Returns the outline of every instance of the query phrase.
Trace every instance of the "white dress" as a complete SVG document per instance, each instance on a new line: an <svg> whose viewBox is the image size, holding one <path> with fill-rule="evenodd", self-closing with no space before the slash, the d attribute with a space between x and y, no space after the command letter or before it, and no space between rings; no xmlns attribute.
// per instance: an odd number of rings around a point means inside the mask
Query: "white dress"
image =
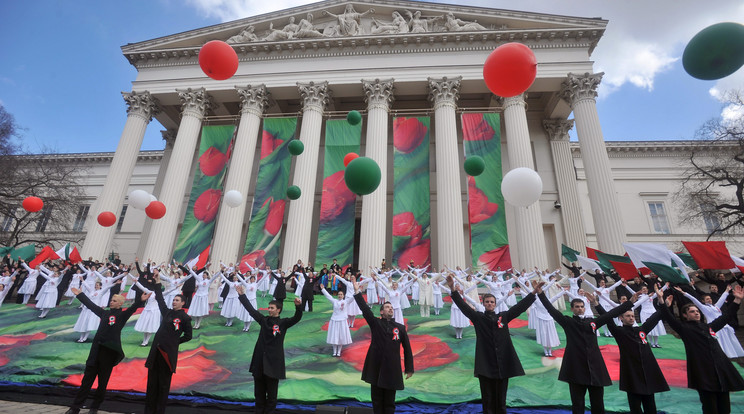
<svg viewBox="0 0 744 414"><path fill-rule="evenodd" d="M195 293L192 299L191 305L188 310L187 314L193 317L198 317L207 316L209 313L209 293L214 280L215 280L221 276L221 272L217 272L211 279L197 278L197 282L195 283L196 289Z"/></svg>
<svg viewBox="0 0 744 414"><path fill-rule="evenodd" d="M535 314L535 320L536 342L543 347L547 347L554 348L560 345L560 342L556 328L554 319L551 316L540 300L536 300L532 305L531 314ZM560 298L564 296L564 292L562 291L549 299L551 304Z"/></svg>
<svg viewBox="0 0 744 414"><path fill-rule="evenodd" d="M75 297L75 295L72 291L71 289L73 288L80 289L84 275L83 273L77 273L73 275L70 283L69 286L64 294L65 297Z"/></svg>
<svg viewBox="0 0 744 414"><path fill-rule="evenodd" d="M148 299L135 325L134 330L138 332L149 333L155 333L158 331L162 317L159 306L156 300L156 295L150 290L146 288L138 282L135 284L143 293L152 293ZM171 292L165 291L163 294L164 296Z"/></svg>
<svg viewBox="0 0 744 414"><path fill-rule="evenodd" d="M351 300L347 307L347 316L354 316L361 315L362 312L355 300ZM343 278L339 278L340 282L346 285L345 298L353 298L354 292L354 288L352 283L348 281Z"/></svg>
<svg viewBox="0 0 744 414"><path fill-rule="evenodd" d="M465 316L457 305L453 301L451 305L450 320L450 325L456 328L465 328L470 326L470 320ZM442 289L449 294L452 294L449 288L445 286L440 286L440 298ZM435 284L435 288L439 285ZM464 295L467 296L467 294Z"/></svg>
<svg viewBox="0 0 744 414"><path fill-rule="evenodd" d="M224 299L220 315L226 318L233 318L237 316L239 312L244 306L239 302L236 287L240 282L232 282L227 279L223 274L221 276L225 283L225 288L229 289L228 295Z"/></svg>
<svg viewBox="0 0 744 414"><path fill-rule="evenodd" d="M23 267L28 271L28 275L18 291L18 294L34 294L36 289L37 283L37 278L41 271L32 269L24 262L22 262Z"/></svg>
<svg viewBox="0 0 744 414"><path fill-rule="evenodd" d="M637 302L641 302L641 307L640 314L641 324L645 322L649 318L656 312L656 310L653 304L653 300L657 294L648 295L640 294ZM646 334L652 336L661 336L667 334L664 325L661 321L656 324L657 325Z"/></svg>
<svg viewBox="0 0 744 414"><path fill-rule="evenodd" d="M60 281L58 276L48 276L43 271L39 274L48 281L43 285L37 298L37 302L35 306L38 309L51 309L56 307L58 292L57 288Z"/></svg>
<svg viewBox="0 0 744 414"><path fill-rule="evenodd" d="M401 296L405 295L405 291L411 282L407 282L403 284L399 284L398 288L396 290L392 290L392 288L388 288L384 283L378 280L377 283L386 293L389 301L393 307L394 311L394 317L395 321L401 324L405 324L404 323L400 301L401 301Z"/></svg>
<svg viewBox="0 0 744 414"><path fill-rule="evenodd" d="M254 309L258 309L257 300L256 298L258 290L257 284L256 282L252 283L245 281L242 277L238 276L242 285L245 289L245 296L250 302ZM254 319L250 315L246 308L240 303L238 298L238 303L240 307L237 314L238 319L244 322L252 322Z"/></svg>
<svg viewBox="0 0 744 414"><path fill-rule="evenodd" d="M437 281L432 284L433 303L432 305L435 309L439 309L443 308L444 302L443 303L442 289L445 289L449 294L449 289L443 286ZM457 307L453 303L453 309Z"/></svg>
<svg viewBox="0 0 744 414"><path fill-rule="evenodd" d="M322 294L333 304L333 313L329 322L326 343L333 345L346 345L351 344L352 341L347 321L348 317L347 309L351 302L355 302L353 296L345 296L344 300L335 299L325 289L321 289Z"/></svg>
<svg viewBox="0 0 744 414"><path fill-rule="evenodd" d="M100 320L100 318L84 305L83 308L73 328L74 331L82 333L97 330ZM104 289L95 290L86 292L86 294L93 303L101 307L105 307L101 304L101 300L105 292ZM110 287L106 289L112 288Z"/></svg>
<svg viewBox="0 0 744 414"><path fill-rule="evenodd" d="M367 278L359 283L366 283L367 285L366 289L367 297L367 303L372 304L376 304L379 300L378 296L377 287L375 283L369 283L373 280L370 278Z"/></svg>
<svg viewBox="0 0 744 414"><path fill-rule="evenodd" d="M723 328L718 331L715 336L725 354L730 358L744 357L744 349L735 334L734 330L730 325L726 324ZM713 305L707 305L700 302L697 299L685 292L685 296L691 300L699 309L709 323L721 316L723 314L720 308L726 301L729 291L723 293L717 302Z"/></svg>

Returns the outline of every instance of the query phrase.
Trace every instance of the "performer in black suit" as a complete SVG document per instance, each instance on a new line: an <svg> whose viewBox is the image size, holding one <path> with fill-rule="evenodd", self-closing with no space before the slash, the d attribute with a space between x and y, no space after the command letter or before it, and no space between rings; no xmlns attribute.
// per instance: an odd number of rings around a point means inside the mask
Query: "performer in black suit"
<svg viewBox="0 0 744 414"><path fill-rule="evenodd" d="M134 302L127 310L122 310L121 307L125 300L122 295L112 295L108 311L96 305L79 289L73 288L71 290L85 306L101 319L90 350L80 388L72 404L66 414L78 414L97 376L98 378L98 386L94 396L93 402L90 407L90 413L96 413L104 399L107 385L113 369L125 356L121 345L121 331L128 320L139 307L149 298L150 294L136 297Z"/></svg>
<svg viewBox="0 0 744 414"><path fill-rule="evenodd" d="M669 391L669 387L646 338L646 334L661 320L661 313L659 309L640 326L635 326L635 316L633 310L629 310L618 316L623 325L619 327L613 323L608 323L607 326L618 345L620 356L620 370L619 389L626 392L631 414L652 413L657 413L654 393ZM600 316L606 312L599 303L594 303ZM667 303L671 304L672 296L667 297ZM657 298L663 297L663 293L657 293Z"/></svg>
<svg viewBox="0 0 744 414"><path fill-rule="evenodd" d="M699 309L693 304L688 304L682 307L681 315L682 321L676 319L664 302L659 304L663 319L677 332L685 345L687 364L688 387L697 390L702 404L703 413L727 414L731 412L729 392L744 390L744 380L721 348L718 341L715 337L717 331L723 328L732 316L734 318L744 295L744 288L737 285L732 290L734 298L733 302L724 308L724 314L709 323L703 322Z"/></svg>
<svg viewBox="0 0 744 414"><path fill-rule="evenodd" d="M496 302L495 296L488 294L484 295L483 300L485 312L479 312L472 309L462 298L455 288L452 276L447 276L447 284L452 292L451 296L452 300L467 318L472 321L476 332L476 344L474 370L474 376L479 379L484 414L501 413L506 413L506 398L509 378L525 374L512 342L508 326L509 322L528 309L535 300L535 294L540 293L544 283L538 284L533 292L528 295L507 311L495 314Z"/></svg>
<svg viewBox="0 0 744 414"><path fill-rule="evenodd" d="M260 327L260 332L254 350L250 366L250 370L254 378L255 412L260 414L267 413L272 413L276 410L279 379L286 379L285 365L284 340L287 330L301 320L303 308L301 298L295 298L294 302L296 307L294 316L290 318L278 318L284 305L278 300L270 301L268 307L268 316L263 315L255 309L245 295L245 290L243 286L238 286L239 299L241 303Z"/></svg>
<svg viewBox="0 0 744 414"><path fill-rule="evenodd" d="M292 276L287 276L279 275L275 272L271 272L271 277L277 280L277 284L275 288L273 296L275 300L281 303L286 299L286 283Z"/></svg>
<svg viewBox="0 0 744 414"><path fill-rule="evenodd" d="M302 305L304 310L307 305L308 312L313 312L313 304L315 285L319 281L319 277L313 272L309 272L304 276L305 279L301 293Z"/></svg>
<svg viewBox="0 0 744 414"><path fill-rule="evenodd" d="M381 306L381 318L376 318L365 301L358 284L355 280L353 284L355 292L354 298L370 328L372 336L371 342L365 360L362 373L362 380L371 384L371 397L374 414L395 413L395 400L396 390L404 390L403 376L400 369L400 348L403 347L404 355L404 369L408 380L414 372L412 351L406 331L405 326L394 321L394 311L392 306L388 301Z"/></svg>
<svg viewBox="0 0 744 414"><path fill-rule="evenodd" d="M569 384L573 414L584 414L585 396L588 389L589 393L592 414L600 414L604 413L603 387L608 386L612 383L597 342L597 329L609 322L614 323L611 319L631 309L636 296L597 318L582 318L585 309L583 300L575 299L571 301L571 310L575 316L569 317L564 315L553 307L549 301L542 292L538 297L554 320L564 329L567 343L558 379ZM592 301L596 300L592 294L584 294Z"/></svg>
<svg viewBox="0 0 744 414"><path fill-rule="evenodd" d="M179 345L192 339L192 330L191 319L183 309L185 302L183 295L176 295L173 300L171 310L166 306L158 278L156 278L154 290L162 318L160 326L156 334L147 359L145 365L148 369L148 375L145 408L145 414L161 414L165 412L172 376L175 372L178 358L178 349Z"/></svg>

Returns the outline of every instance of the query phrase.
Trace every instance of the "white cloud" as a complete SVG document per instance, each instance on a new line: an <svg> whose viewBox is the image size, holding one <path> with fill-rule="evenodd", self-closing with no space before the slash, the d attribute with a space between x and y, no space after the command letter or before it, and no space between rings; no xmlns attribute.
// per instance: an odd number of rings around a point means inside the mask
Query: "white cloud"
<svg viewBox="0 0 744 414"><path fill-rule="evenodd" d="M290 0L273 0L269 1L261 0L187 0L187 3L193 6L207 17L215 17L219 19L223 22L235 20L270 12L298 6L315 2L316 1Z"/></svg>

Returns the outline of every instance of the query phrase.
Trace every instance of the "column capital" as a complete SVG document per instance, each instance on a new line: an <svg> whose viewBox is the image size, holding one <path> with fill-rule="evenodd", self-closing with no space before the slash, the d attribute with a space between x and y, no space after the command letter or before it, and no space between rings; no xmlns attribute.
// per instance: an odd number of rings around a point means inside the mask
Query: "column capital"
<svg viewBox="0 0 744 414"><path fill-rule="evenodd" d="M261 117L268 104L270 94L263 83L261 84L253 86L249 84L244 87L235 87L236 90L241 99L241 113L245 114L249 113Z"/></svg>
<svg viewBox="0 0 744 414"><path fill-rule="evenodd" d="M151 95L148 91L139 92L139 93L133 91L131 92L122 92L123 98L128 106L127 111L128 115L140 116L145 119L148 123L152 120L152 116L160 112L158 100Z"/></svg>
<svg viewBox="0 0 744 414"><path fill-rule="evenodd" d="M454 78L449 78L445 77L440 79L428 78L429 92L429 98L432 102L435 110L441 106L450 106L456 109L456 103L459 98L459 90L462 78L461 76Z"/></svg>
<svg viewBox="0 0 744 414"><path fill-rule="evenodd" d="M391 105L394 100L394 78L384 80L376 79L374 81L362 80L363 87L365 94L365 100L368 105L368 109L379 108L389 111Z"/></svg>
<svg viewBox="0 0 744 414"><path fill-rule="evenodd" d="M568 133L572 128L574 124L574 120L555 119L544 119L543 122L543 126L547 133L550 141L569 141L569 135Z"/></svg>
<svg viewBox="0 0 744 414"><path fill-rule="evenodd" d="M161 130L162 139L165 141L165 149L172 149L176 139L177 135L177 131L170 129L172 130Z"/></svg>
<svg viewBox="0 0 744 414"><path fill-rule="evenodd" d="M582 75L578 75L571 73L568 74L566 80L563 81L558 95L572 107L578 102L585 100L594 100L597 96L597 89L605 72L593 74L587 73Z"/></svg>
<svg viewBox="0 0 744 414"><path fill-rule="evenodd" d="M189 88L185 90L176 90L181 101L183 110L182 111L183 115L189 114L197 118L202 119L206 113L213 105L212 99L204 88L195 89Z"/></svg>
<svg viewBox="0 0 744 414"><path fill-rule="evenodd" d="M321 113L323 112L331 97L331 92L328 88L328 82L325 81L317 84L315 82L303 83L298 82L297 84L303 104L303 111L308 110L314 110Z"/></svg>
<svg viewBox="0 0 744 414"><path fill-rule="evenodd" d="M506 109L515 106L519 106L526 110L526 93L524 93L519 95L505 98L501 98L501 102L504 109Z"/></svg>

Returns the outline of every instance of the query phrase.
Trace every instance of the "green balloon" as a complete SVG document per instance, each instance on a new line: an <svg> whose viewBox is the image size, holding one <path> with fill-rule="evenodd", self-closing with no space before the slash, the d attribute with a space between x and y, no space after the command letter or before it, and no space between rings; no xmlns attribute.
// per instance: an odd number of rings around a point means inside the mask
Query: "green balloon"
<svg viewBox="0 0 744 414"><path fill-rule="evenodd" d="M288 149L291 155L296 156L301 154L304 150L304 145L300 140L294 139L293 138L288 145Z"/></svg>
<svg viewBox="0 0 744 414"><path fill-rule="evenodd" d="M705 80L716 80L727 76L737 71L744 63L744 25L731 22L725 22L712 25L704 29L694 36L687 45L683 53L682 60L683 67L688 74L698 79Z"/></svg>
<svg viewBox="0 0 744 414"><path fill-rule="evenodd" d="M467 174L471 176L477 176L484 172L485 166L485 162L481 156L474 155L467 158L464 163L464 169Z"/></svg>
<svg viewBox="0 0 744 414"><path fill-rule="evenodd" d="M290 200L294 200L298 199L301 195L301 191L299 187L295 185L288 187L286 192L287 196Z"/></svg>
<svg viewBox="0 0 744 414"><path fill-rule="evenodd" d="M356 125L360 123L362 119L360 112L353 110L354 111L350 111L347 115L347 119L348 123L352 125Z"/></svg>
<svg viewBox="0 0 744 414"><path fill-rule="evenodd" d="M350 162L346 168L344 175L344 179L347 186L352 192L358 195L366 195L375 191L379 185L381 180L381 172L380 168L374 160L366 157L358 157Z"/></svg>

